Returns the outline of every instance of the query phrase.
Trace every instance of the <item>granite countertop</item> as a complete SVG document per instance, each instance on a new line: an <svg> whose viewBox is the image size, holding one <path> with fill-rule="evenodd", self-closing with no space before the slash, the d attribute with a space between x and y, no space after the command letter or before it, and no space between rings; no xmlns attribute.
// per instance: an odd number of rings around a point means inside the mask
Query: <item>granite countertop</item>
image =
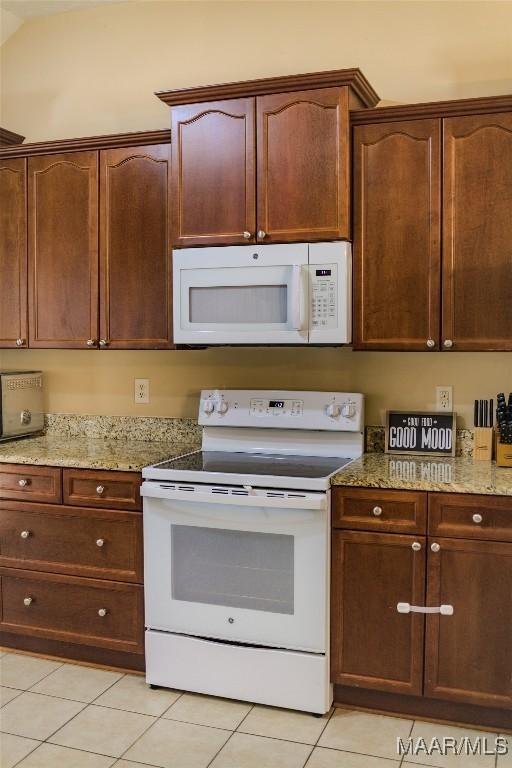
<svg viewBox="0 0 512 768"><path fill-rule="evenodd" d="M196 450L198 446L194 444L175 441L155 441L74 437L53 434L44 436L32 437L0 443L0 463L25 464L73 468L127 471L140 471L143 467Z"/></svg>
<svg viewBox="0 0 512 768"><path fill-rule="evenodd" d="M344 468L332 478L332 485L360 487L431 491L476 494L503 495L512 495L512 468L501 468L490 462L474 462L470 457L441 458L430 456L391 455L382 453L367 453Z"/></svg>

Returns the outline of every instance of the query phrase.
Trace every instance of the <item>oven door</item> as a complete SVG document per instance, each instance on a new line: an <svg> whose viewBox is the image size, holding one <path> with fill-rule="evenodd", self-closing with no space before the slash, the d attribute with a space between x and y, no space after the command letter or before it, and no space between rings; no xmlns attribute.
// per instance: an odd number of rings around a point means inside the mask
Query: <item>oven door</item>
<svg viewBox="0 0 512 768"><path fill-rule="evenodd" d="M189 484L176 484L173 491L168 484L148 481L143 483L144 509L145 595L146 628L257 645L325 653L328 633L329 526L329 493L293 492L223 487L215 488Z"/></svg>
<svg viewBox="0 0 512 768"><path fill-rule="evenodd" d="M197 344L308 344L308 319L307 315L308 297L308 244L299 243L292 245L240 246L176 250L173 254L174 341L178 343Z"/></svg>

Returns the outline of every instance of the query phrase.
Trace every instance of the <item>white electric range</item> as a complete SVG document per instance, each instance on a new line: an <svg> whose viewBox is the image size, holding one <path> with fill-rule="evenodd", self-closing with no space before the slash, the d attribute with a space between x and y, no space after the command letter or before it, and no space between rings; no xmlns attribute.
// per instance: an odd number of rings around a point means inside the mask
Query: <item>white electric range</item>
<svg viewBox="0 0 512 768"><path fill-rule="evenodd" d="M202 391L198 422L204 426L201 450L143 469L146 643L146 680L152 684L319 713L327 712L332 701L329 667L330 489L330 477L363 452L363 395L350 393L246 390Z"/></svg>

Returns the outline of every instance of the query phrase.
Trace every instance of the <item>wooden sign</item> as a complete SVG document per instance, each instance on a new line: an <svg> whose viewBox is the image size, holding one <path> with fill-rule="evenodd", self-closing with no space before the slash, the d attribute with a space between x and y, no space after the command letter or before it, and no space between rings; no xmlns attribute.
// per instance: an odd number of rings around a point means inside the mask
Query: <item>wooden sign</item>
<svg viewBox="0 0 512 768"><path fill-rule="evenodd" d="M437 412L426 412L388 411L386 420L385 449L386 453L401 454L430 454L450 456L455 456L455 413Z"/></svg>

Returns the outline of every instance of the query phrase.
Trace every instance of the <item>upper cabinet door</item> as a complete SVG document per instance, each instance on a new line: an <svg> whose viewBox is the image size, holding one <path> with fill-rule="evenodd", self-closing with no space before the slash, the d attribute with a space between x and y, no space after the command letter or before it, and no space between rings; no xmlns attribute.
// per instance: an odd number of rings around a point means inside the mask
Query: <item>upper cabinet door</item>
<svg viewBox="0 0 512 768"><path fill-rule="evenodd" d="M338 87L263 96L257 98L257 180L257 242L287 242L341 239L349 237L349 145L348 88Z"/></svg>
<svg viewBox="0 0 512 768"><path fill-rule="evenodd" d="M172 238L174 247L223 244L236 244L254 242L255 230L255 165L254 98L248 98L196 104L171 109L172 129Z"/></svg>
<svg viewBox="0 0 512 768"><path fill-rule="evenodd" d="M170 144L107 150L100 152L100 347L125 348L172 348L171 262L169 228Z"/></svg>
<svg viewBox="0 0 512 768"><path fill-rule="evenodd" d="M0 347L24 347L27 343L27 266L26 243L26 161L21 159L2 160L0 167Z"/></svg>
<svg viewBox="0 0 512 768"><path fill-rule="evenodd" d="M456 350L512 350L512 113L501 113L444 119L444 212L443 275L443 348Z"/></svg>
<svg viewBox="0 0 512 768"><path fill-rule="evenodd" d="M354 132L354 348L392 350L439 350L440 302L440 120L433 119L359 126Z"/></svg>
<svg viewBox="0 0 512 768"><path fill-rule="evenodd" d="M54 348L86 348L96 345L98 338L98 157L96 152L90 151L30 158L28 168L28 223L30 347Z"/></svg>

